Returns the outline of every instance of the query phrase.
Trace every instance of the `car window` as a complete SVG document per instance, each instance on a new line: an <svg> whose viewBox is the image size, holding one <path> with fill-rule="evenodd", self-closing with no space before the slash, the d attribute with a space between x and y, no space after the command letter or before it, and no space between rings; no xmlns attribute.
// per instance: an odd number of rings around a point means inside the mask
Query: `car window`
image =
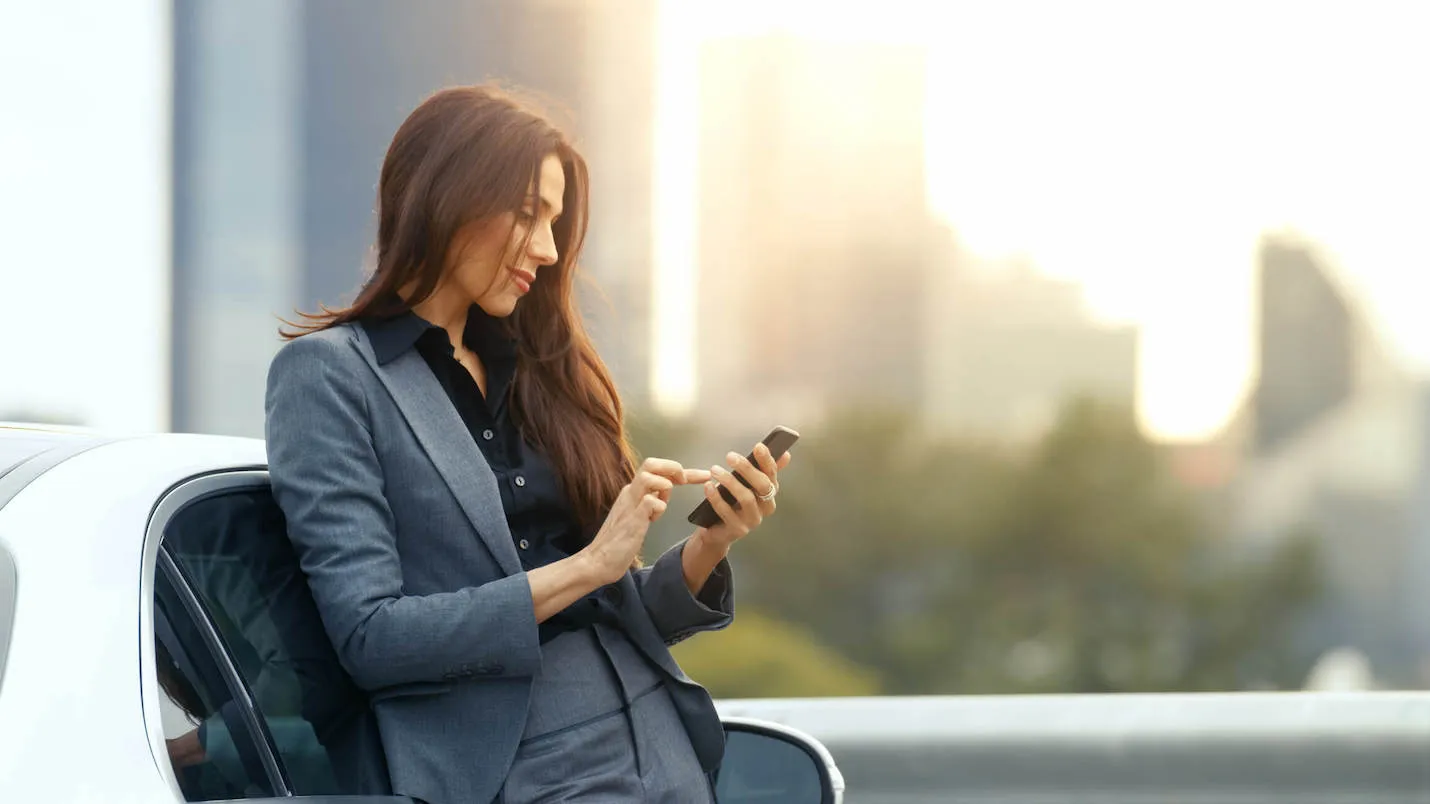
<svg viewBox="0 0 1430 804"><path fill-rule="evenodd" d="M168 575L156 572L154 617L156 668L162 695L161 704L165 742L180 788L187 801L209 801L274 796L273 784L263 765L257 740L203 635L203 628L184 606L181 594Z"/></svg>
<svg viewBox="0 0 1430 804"><path fill-rule="evenodd" d="M342 669L328 639L286 533L285 519L265 486L208 496L181 509L165 526L163 546L197 594L251 693L295 795L388 794L389 784L376 724L366 697Z"/></svg>

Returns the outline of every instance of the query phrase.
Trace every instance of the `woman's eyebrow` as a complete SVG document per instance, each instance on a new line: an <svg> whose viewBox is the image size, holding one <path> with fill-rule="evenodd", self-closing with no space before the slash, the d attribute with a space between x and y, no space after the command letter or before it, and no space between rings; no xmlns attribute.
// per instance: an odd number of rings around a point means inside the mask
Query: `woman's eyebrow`
<svg viewBox="0 0 1430 804"><path fill-rule="evenodd" d="M526 203L535 205L539 202L540 207L546 211L551 212L557 208L548 200L533 194L527 196Z"/></svg>

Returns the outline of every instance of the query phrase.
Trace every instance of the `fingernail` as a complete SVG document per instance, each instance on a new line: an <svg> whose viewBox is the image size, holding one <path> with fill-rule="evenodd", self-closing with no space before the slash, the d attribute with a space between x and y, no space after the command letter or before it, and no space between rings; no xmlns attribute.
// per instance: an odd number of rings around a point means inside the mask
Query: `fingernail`
<svg viewBox="0 0 1430 804"><path fill-rule="evenodd" d="M724 468L718 465L713 465L711 469L712 474L718 475L724 471Z"/></svg>

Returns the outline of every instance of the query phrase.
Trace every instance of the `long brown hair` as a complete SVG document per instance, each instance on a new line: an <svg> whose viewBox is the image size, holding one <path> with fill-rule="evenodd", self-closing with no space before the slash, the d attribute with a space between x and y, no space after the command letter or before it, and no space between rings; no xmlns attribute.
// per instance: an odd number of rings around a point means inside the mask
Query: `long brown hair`
<svg viewBox="0 0 1430 804"><path fill-rule="evenodd" d="M621 491L634 475L634 453L625 434L622 403L608 371L584 328L574 294L574 276L589 217L587 164L568 138L531 104L489 84L441 89L417 107L399 128L385 156L378 186L377 267L350 306L301 315L307 323L289 323L293 330L280 333L287 339L355 321L386 318L404 313L433 293L443 276L456 235L463 226L519 210L539 177L542 160L554 153L562 163L566 183L561 216L552 227L560 259L541 271L541 277L503 324L517 341L517 365L512 387L512 412L523 437L547 455L589 541ZM400 298L399 289L413 286L410 298Z"/></svg>

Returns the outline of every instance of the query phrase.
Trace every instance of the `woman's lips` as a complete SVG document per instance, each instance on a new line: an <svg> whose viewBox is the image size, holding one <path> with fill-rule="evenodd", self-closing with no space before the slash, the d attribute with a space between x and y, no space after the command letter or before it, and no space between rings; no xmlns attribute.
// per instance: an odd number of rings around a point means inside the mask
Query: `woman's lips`
<svg viewBox="0 0 1430 804"><path fill-rule="evenodd" d="M535 280L535 275L530 272L519 269L512 269L511 272L518 287L523 294L528 293Z"/></svg>

